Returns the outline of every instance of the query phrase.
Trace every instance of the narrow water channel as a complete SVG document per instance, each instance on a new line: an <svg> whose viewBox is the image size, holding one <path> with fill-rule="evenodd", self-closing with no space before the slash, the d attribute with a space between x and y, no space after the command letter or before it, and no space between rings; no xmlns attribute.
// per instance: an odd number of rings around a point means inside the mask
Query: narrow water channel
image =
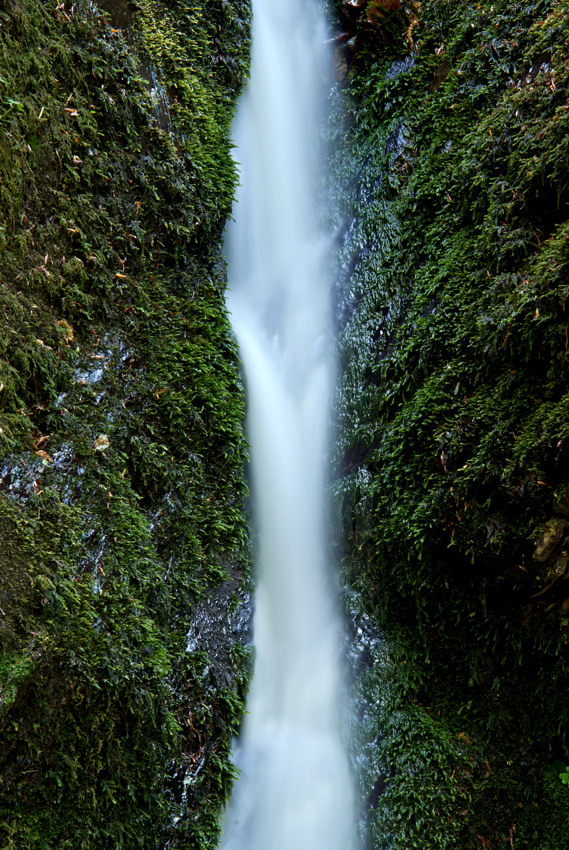
<svg viewBox="0 0 569 850"><path fill-rule="evenodd" d="M234 129L242 185L227 238L229 289L228 304L246 375L254 508L257 533L257 585L254 624L256 661L245 721L235 758L241 774L225 816L222 850L350 850L353 823L351 782L339 727L340 688L339 627L325 537L326 514L325 493L330 401L335 365L334 361L329 280L324 272L324 238L319 228L315 199L318 164L316 129L322 114L325 28L315 0L253 0L253 53L250 85L240 103Z"/></svg>

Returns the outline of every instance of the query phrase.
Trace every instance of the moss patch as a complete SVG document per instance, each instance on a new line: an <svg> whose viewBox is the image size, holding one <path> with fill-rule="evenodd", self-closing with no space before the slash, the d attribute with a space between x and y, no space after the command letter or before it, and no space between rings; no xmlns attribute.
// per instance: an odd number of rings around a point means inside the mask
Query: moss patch
<svg viewBox="0 0 569 850"><path fill-rule="evenodd" d="M556 847L567 844L568 801L566 789L547 769L554 759L566 757L568 643L565 499L567 480L567 288L569 283L568 60L568 4L546 2L458 4L422 2L413 52L401 55L399 42L358 53L329 134L345 198L338 218L341 347L344 369L339 398L338 480L336 488L349 547L348 573L397 644L411 674L413 698L446 731L471 741L472 765L467 816L451 805L438 847ZM433 794L392 798L393 811L423 813L432 805ZM386 846L423 848L429 832L393 832ZM409 705L409 692L402 688L401 705Z"/></svg>
<svg viewBox="0 0 569 850"><path fill-rule="evenodd" d="M0 834L5 848L210 847L218 834L214 815L230 788L229 738L243 704L247 664L236 648L231 688L207 676L205 658L185 652L192 607L230 574L235 582L247 574L248 557L242 469L246 449L242 426L243 402L235 349L224 308L224 267L218 251L235 184L228 132L231 110L248 65L248 3L147 3L137 9L127 30L116 8L13 0L0 10L0 470L1 578ZM162 126L151 79L158 82L171 111L170 130ZM198 741L186 719L195 711L208 715ZM200 753L200 794L189 790Z"/></svg>

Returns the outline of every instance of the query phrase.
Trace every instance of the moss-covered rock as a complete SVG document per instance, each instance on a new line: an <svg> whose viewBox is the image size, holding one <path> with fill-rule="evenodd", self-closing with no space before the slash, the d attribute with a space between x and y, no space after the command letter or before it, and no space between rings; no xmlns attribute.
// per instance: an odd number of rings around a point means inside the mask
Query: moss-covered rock
<svg viewBox="0 0 569 850"><path fill-rule="evenodd" d="M400 17L375 41L364 33L372 26L364 8L347 35L359 38L356 53L347 56L348 79L337 88L329 142L337 197L339 322L343 375L338 397L337 495L347 547L346 571L396 645L392 689L412 720L391 758L397 774L380 801L376 823L412 823L414 828L375 829L375 847L559 848L569 841L569 795L554 764L567 762L569 605L568 538L563 503L569 475L567 462L569 226L569 111L567 107L569 7L566 2L468 3L427 0L392 12ZM448 756L448 774L461 788L402 792L412 756L425 760L441 735L467 754L460 765ZM410 15L419 19L408 42Z"/></svg>
<svg viewBox="0 0 569 850"><path fill-rule="evenodd" d="M5 848L210 847L217 834L216 814L230 787L229 737L241 711L247 667L243 650L227 645L230 673L223 679L211 672L206 649L186 647L192 609L223 581L232 590L223 596L228 622L248 557L242 470L246 447L242 428L243 402L235 351L224 307L224 269L219 246L236 182L228 134L232 108L248 67L248 2L105 3L106 11L91 4L13 0L0 9L0 702L0 841Z"/></svg>

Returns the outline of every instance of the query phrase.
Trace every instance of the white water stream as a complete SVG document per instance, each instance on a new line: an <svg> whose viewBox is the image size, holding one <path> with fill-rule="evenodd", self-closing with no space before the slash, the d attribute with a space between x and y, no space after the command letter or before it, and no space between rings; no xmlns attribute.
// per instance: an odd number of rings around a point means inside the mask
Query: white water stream
<svg viewBox="0 0 569 850"><path fill-rule="evenodd" d="M254 627L256 658L246 717L235 758L241 774L224 819L222 850L351 850L353 822L351 780L339 730L340 694L339 628L325 543L325 489L330 397L334 373L329 280L323 271L324 240L317 223L315 188L318 161L315 140L321 100L325 31L315 0L253 0L253 50L250 86L240 102L234 128L242 187L227 236L230 290L228 301L246 375L256 524L258 528L257 585Z"/></svg>

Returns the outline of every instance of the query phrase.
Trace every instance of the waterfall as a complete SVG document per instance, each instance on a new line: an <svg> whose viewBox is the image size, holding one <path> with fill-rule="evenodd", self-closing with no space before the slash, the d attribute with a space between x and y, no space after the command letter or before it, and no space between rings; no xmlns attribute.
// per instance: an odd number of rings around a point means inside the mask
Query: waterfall
<svg viewBox="0 0 569 850"><path fill-rule="evenodd" d="M241 773L224 819L222 850L350 850L353 824L351 781L339 730L340 682L340 633L327 554L325 492L330 397L334 375L334 363L329 280L323 270L325 241L318 224L315 196L318 161L315 138L321 112L325 31L316 0L253 0L253 48L250 86L240 101L234 129L242 185L226 240L229 269L228 304L246 375L255 516L258 533L256 601L254 627L256 658L246 717L235 758Z"/></svg>

